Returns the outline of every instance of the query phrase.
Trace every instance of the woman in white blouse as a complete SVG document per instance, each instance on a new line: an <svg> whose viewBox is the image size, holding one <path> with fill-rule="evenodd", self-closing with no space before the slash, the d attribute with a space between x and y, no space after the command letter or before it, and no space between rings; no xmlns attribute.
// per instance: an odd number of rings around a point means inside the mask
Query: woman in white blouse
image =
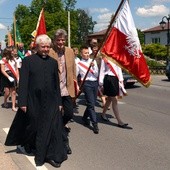
<svg viewBox="0 0 170 170"><path fill-rule="evenodd" d="M123 86L123 76L121 68L111 61L109 60L105 57L103 57L101 63L100 73L99 78L99 85L103 85L104 89L104 95L108 96L106 102L105 107L104 105L103 111L101 115L102 120L106 121L110 121L109 120L106 116L106 111L107 111L110 104L112 103L112 107L113 111L118 123L118 127L125 128L128 126L128 123L125 123L121 120L119 111L118 106L117 96L119 96L120 84Z"/></svg>
<svg viewBox="0 0 170 170"><path fill-rule="evenodd" d="M11 93L12 103L12 109L13 111L17 111L16 106L16 89L17 83L19 79L19 75L17 65L13 55L13 51L12 47L8 47L6 48L5 48L3 53L3 57L0 62L1 66L1 71L3 75L2 80L2 85L4 89L4 102L3 106L6 108L8 108L8 105L7 100Z"/></svg>

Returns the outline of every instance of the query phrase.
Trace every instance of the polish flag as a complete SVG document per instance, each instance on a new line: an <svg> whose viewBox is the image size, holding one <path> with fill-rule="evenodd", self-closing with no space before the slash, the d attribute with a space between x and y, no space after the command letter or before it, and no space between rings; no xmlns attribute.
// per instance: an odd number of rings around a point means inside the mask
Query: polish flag
<svg viewBox="0 0 170 170"><path fill-rule="evenodd" d="M107 58L112 60L115 62L134 77L142 84L146 87L149 87L151 80L149 69L143 54L137 32L129 6L128 0L125 0L125 1L118 13L116 20L113 25L109 34L101 50L102 53L107 56Z"/></svg>

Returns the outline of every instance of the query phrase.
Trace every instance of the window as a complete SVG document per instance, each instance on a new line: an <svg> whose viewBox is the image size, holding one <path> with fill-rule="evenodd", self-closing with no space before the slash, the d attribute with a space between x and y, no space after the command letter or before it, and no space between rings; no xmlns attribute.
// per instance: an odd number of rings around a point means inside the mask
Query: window
<svg viewBox="0 0 170 170"><path fill-rule="evenodd" d="M152 43L160 43L160 38L152 38Z"/></svg>

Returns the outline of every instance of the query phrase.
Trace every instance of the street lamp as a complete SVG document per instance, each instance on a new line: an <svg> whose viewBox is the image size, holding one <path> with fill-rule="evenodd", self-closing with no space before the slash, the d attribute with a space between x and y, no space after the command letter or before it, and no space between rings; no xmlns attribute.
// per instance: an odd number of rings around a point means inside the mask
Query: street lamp
<svg viewBox="0 0 170 170"><path fill-rule="evenodd" d="M169 53L170 39L170 30L169 26L170 20L170 14L167 16L165 16L163 17L161 22L159 23L163 30L165 28L166 24L166 22L164 20L166 19L168 22L168 27L167 32L168 30L167 37L167 64L168 64L170 57Z"/></svg>

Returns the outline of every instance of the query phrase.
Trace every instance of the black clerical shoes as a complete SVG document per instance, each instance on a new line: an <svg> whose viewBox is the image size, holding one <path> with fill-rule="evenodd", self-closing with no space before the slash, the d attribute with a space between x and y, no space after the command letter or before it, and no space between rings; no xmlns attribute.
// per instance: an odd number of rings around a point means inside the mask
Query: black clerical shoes
<svg viewBox="0 0 170 170"><path fill-rule="evenodd" d="M69 145L70 144L66 144L67 154L72 154L72 151Z"/></svg>
<svg viewBox="0 0 170 170"><path fill-rule="evenodd" d="M50 164L54 167L59 168L61 165L61 163L56 162L53 160L46 160L46 162Z"/></svg>

